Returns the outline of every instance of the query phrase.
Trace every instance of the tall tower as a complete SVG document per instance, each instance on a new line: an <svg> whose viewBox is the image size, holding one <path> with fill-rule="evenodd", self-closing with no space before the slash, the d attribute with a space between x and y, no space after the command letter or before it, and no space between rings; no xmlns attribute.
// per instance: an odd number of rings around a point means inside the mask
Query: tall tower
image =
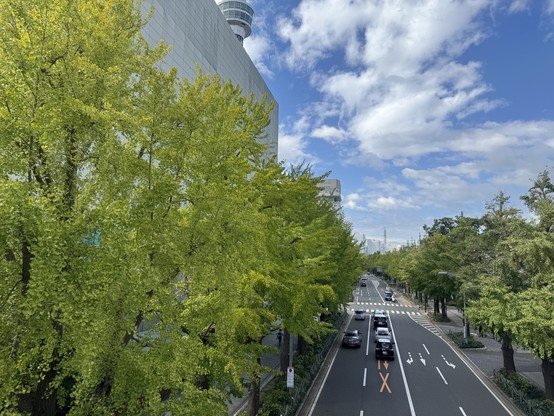
<svg viewBox="0 0 554 416"><path fill-rule="evenodd" d="M240 43L251 34L252 28L252 23L254 15L254 11L246 0L216 0L219 7Z"/></svg>

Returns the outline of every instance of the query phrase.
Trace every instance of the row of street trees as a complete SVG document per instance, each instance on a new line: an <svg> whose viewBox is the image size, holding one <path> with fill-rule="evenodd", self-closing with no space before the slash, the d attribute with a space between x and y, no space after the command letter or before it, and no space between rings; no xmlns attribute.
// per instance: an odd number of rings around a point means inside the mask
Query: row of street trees
<svg viewBox="0 0 554 416"><path fill-rule="evenodd" d="M433 298L436 312L446 318L446 302L452 298L462 306L464 298L468 304L465 314L474 325L479 325L501 338L505 370L516 371L513 354L513 343L531 350L542 362L546 398L554 401L554 186L547 170L540 173L527 194L521 197L532 214L531 219L525 219L518 210L509 205L509 197L500 191L486 206L486 212L480 219L461 216L436 220L432 226L423 226L427 234L418 246L408 246L392 252L370 256L370 266L383 265L387 274L406 282L424 303Z"/></svg>
<svg viewBox="0 0 554 416"><path fill-rule="evenodd" d="M262 354L268 350L260 343L279 319L284 330L311 341L329 329L313 318L321 312L336 310L348 300L352 286L360 274L361 256L349 226L328 202L317 199L321 179L303 167L286 168L268 159L258 141L269 122L269 103L244 96L240 88L200 73L193 82L178 79L175 70L163 74L156 65L168 50L166 44L150 49L139 33L145 22L133 0L3 0L0 9L0 375L0 413L7 415L95 415L226 414L230 393L242 394L245 379L250 381L250 415L257 413Z"/></svg>

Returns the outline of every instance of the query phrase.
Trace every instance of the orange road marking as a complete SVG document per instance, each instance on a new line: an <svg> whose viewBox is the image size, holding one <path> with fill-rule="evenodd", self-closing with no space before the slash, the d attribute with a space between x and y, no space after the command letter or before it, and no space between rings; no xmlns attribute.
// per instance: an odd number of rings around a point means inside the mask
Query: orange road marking
<svg viewBox="0 0 554 416"><path fill-rule="evenodd" d="M386 374L383 378L383 375L380 371L379 374L383 382L381 388L380 387L380 392L384 392L383 391L385 387L390 395L392 393L387 383L387 379L388 379L390 373L386 373Z"/></svg>

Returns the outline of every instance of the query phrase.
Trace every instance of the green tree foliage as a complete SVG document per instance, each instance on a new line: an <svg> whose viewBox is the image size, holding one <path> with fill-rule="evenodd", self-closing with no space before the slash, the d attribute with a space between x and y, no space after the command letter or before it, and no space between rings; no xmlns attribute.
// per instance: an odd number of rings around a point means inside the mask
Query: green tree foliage
<svg viewBox="0 0 554 416"><path fill-rule="evenodd" d="M481 239L484 243L481 260L474 263L479 271L479 299L472 302L467 312L474 321L481 323L491 329L501 337L505 368L512 371L516 370L513 358L512 341L529 348L542 360L546 397L552 399L554 395L554 373L552 341L554 326L550 307L546 306L551 300L553 277L554 241L551 234L550 215L554 203L551 197L552 185L547 171L543 171L538 177L528 195L520 197L537 216L537 221L532 223L523 221L516 210L508 206L508 197L500 192L487 207L488 211L484 218L485 228Z"/></svg>
<svg viewBox="0 0 554 416"><path fill-rule="evenodd" d="M554 185L551 180L549 172L545 170L538 174L538 176L529 190L527 195L524 195L520 197L533 213L535 213L539 218L538 226L542 229L548 232L553 230L554 224Z"/></svg>
<svg viewBox="0 0 554 416"><path fill-rule="evenodd" d="M518 268L511 260L511 245L508 240L514 235L524 229L524 223L520 216L520 212L509 205L509 197L500 191L489 203L485 204L487 210L482 219L482 228L480 234L465 248L466 258L466 275L472 277L468 280L467 291L472 295L468 297L471 305L467 312L468 316L477 324L489 329L501 338L504 366L507 371L515 371L514 353L512 345L513 335L505 324L509 317L514 317L509 305L514 301L510 296L515 292L522 290L526 285ZM492 299L483 299L482 303L472 301L480 296L486 296ZM494 306L484 306L493 301ZM505 299L501 298L504 293Z"/></svg>
<svg viewBox="0 0 554 416"><path fill-rule="evenodd" d="M2 331L5 337L1 345L1 367L6 377L1 387L2 409L17 409L35 414L51 414L70 404L68 386L88 382L90 376L106 382L105 371L112 363L109 359L83 366L82 355L94 351L97 357L110 348L108 344L122 342L130 324L124 320L136 282L128 280L133 268L142 266L127 259L124 245L118 244L128 239L121 213L125 209L114 200L108 201L104 193L112 182L118 185L111 191L125 193L129 188L117 180L126 178L129 157L134 154L122 139L138 132L133 119L137 81L163 51L148 51L138 35L143 22L131 2L105 1L35 1L12 0L3 2L0 11L0 86L2 101L0 112L1 219L2 283ZM92 345L85 342L93 333L102 334ZM103 325L109 326L108 332L100 330ZM103 387L100 383L95 386L99 393ZM75 404L81 399L74 395Z"/></svg>
<svg viewBox="0 0 554 416"><path fill-rule="evenodd" d="M229 83L200 73L194 82L178 80L175 70L163 74L155 64L165 54L166 46L150 49L139 34L144 22L132 0L5 0L0 7L0 294L0 373L0 414L71 415L153 414L227 414L228 395L242 391L245 376L252 380L263 372L258 359L266 349L258 342L280 317L289 331L310 338L326 328L313 320L315 313L342 303L358 271L358 253L348 225L327 206L317 201L317 178L307 172L290 178L278 164L266 161L260 141L269 122L270 105L264 100L257 102Z"/></svg>
<svg viewBox="0 0 554 416"><path fill-rule="evenodd" d="M540 225L535 232L526 238L511 239L514 262L520 267L519 271L523 279L527 279L528 287L516 293L515 302L508 305L513 308L515 304L520 314L517 319L507 321L505 324L514 335L514 339L520 344L528 348L538 357L542 360L542 369L547 399L554 400L554 316L552 310L552 305L554 290L554 235L550 232L545 232Z"/></svg>

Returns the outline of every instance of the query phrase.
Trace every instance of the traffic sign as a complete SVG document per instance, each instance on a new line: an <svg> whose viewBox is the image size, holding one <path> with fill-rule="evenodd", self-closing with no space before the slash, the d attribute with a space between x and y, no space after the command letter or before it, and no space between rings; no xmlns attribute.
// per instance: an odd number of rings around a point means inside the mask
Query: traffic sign
<svg viewBox="0 0 554 416"><path fill-rule="evenodd" d="M293 388L294 386L294 368L292 367L288 367L287 370L287 388Z"/></svg>

